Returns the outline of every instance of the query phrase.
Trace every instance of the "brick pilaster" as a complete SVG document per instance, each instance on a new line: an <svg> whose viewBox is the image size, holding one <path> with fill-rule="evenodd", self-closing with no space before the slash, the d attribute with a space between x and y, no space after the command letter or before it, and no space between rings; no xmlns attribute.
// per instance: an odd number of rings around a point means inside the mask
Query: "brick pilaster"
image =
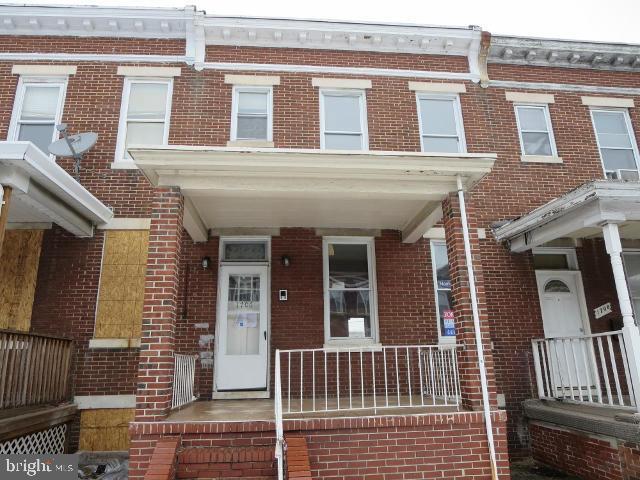
<svg viewBox="0 0 640 480"><path fill-rule="evenodd" d="M179 284L179 263L182 242L184 198L177 188L163 188L156 191L152 209L144 300L142 335L138 375L138 386L136 400L136 421L151 421L160 420L166 417L171 406L174 362L173 355L174 351L176 319L178 314Z"/></svg>
<svg viewBox="0 0 640 480"><path fill-rule="evenodd" d="M443 218L452 285L452 291L457 343L464 346L458 355L462 401L464 406L473 410L480 410L482 406L482 394L479 368L469 284L465 255L463 234L459 204L457 194L453 194L443 202ZM486 300L480 256L480 248L472 205L467 196L466 204L477 296L479 307L481 329L490 400L492 407L497 406L490 333L486 305Z"/></svg>

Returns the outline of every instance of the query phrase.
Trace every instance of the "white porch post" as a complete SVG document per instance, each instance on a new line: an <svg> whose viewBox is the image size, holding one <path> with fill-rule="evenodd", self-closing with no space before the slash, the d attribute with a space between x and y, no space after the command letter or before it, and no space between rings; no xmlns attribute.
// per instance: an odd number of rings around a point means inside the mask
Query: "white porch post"
<svg viewBox="0 0 640 480"><path fill-rule="evenodd" d="M629 370L633 392L636 402L636 410L640 413L640 333L635 323L633 315L633 311L621 256L622 250L618 225L614 223L608 223L603 226L603 233L607 252L610 256L613 273L620 309L623 319L623 337L628 358Z"/></svg>

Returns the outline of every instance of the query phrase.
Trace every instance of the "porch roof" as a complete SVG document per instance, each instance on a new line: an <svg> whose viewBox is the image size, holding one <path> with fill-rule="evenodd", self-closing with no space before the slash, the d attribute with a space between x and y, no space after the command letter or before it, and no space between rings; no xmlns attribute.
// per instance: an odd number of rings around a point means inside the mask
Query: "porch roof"
<svg viewBox="0 0 640 480"><path fill-rule="evenodd" d="M615 223L619 225L621 238L640 239L640 182L628 182L616 180L596 180L585 184L506 224L494 229L494 236L499 241L507 241L512 252L522 252L559 238L585 238L602 236L602 226L606 223Z"/></svg>
<svg viewBox="0 0 640 480"><path fill-rule="evenodd" d="M93 235L94 225L104 224L113 217L113 212L95 197L46 154L30 142L16 141L17 142L0 141L0 185L12 187L12 194L8 214L8 225L45 228L55 223L71 233L80 237L89 237Z"/></svg>
<svg viewBox="0 0 640 480"><path fill-rule="evenodd" d="M208 229L296 227L358 229L401 229L404 242L415 242L442 217L441 202L448 193L457 189L456 178L460 176L466 190L491 171L496 154L440 154L416 152L355 151L265 148L174 146L141 146L128 149L134 161L155 186L179 186L185 198L185 227L195 241L206 241Z"/></svg>

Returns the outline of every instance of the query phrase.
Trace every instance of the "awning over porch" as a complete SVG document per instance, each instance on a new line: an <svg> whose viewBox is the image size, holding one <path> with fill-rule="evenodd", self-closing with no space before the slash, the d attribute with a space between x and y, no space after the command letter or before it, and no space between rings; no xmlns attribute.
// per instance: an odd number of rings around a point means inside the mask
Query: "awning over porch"
<svg viewBox="0 0 640 480"><path fill-rule="evenodd" d="M0 186L12 188L7 221L8 226L27 228L48 228L53 222L78 237L89 237L93 235L94 225L104 224L113 217L113 212L95 197L61 167L47 155L30 142L12 142L2 141L0 145Z"/></svg>
<svg viewBox="0 0 640 480"><path fill-rule="evenodd" d="M456 178L461 177L465 190L469 188L490 171L496 158L495 154L439 154L415 152L341 151L293 149L176 146L150 147L141 146L128 149L135 162L155 186L179 186L186 200L185 227L195 241L206 241L209 229L296 227L351 229L401 229L404 242L415 242L442 217L441 202L448 193L457 190Z"/></svg>
<svg viewBox="0 0 640 480"><path fill-rule="evenodd" d="M559 238L587 238L603 236L603 224L617 224L622 238L629 239L640 239L640 182L625 182L617 180L597 180L585 184L517 219L495 229L494 234L497 241L507 241L512 252L522 252Z"/></svg>

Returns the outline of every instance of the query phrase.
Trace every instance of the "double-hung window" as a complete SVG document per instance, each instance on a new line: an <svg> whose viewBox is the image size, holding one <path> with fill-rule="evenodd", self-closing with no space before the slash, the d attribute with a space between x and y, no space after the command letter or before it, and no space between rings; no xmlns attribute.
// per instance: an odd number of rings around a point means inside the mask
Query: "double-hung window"
<svg viewBox="0 0 640 480"><path fill-rule="evenodd" d="M374 250L374 242L372 238L343 237L327 237L323 239L325 315L325 339L329 342L371 342L377 340L376 313L376 300Z"/></svg>
<svg viewBox="0 0 640 480"><path fill-rule="evenodd" d="M591 112L592 119L602 162L606 177L612 179L639 180L639 161L638 148L636 144L627 109L597 109L593 108Z"/></svg>
<svg viewBox="0 0 640 480"><path fill-rule="evenodd" d="M61 121L63 107L66 90L66 76L64 80L58 78L46 79L35 78L31 79L21 77L18 86L17 94L9 134L9 140L18 141L32 141L39 149L48 154L48 146L59 137L56 127Z"/></svg>
<svg viewBox="0 0 640 480"><path fill-rule="evenodd" d="M522 156L534 156L557 157L557 152L551 122L548 105L516 104L515 106L516 118L520 140Z"/></svg>
<svg viewBox="0 0 640 480"><path fill-rule="evenodd" d="M627 251L623 252L623 257L628 286L634 312L636 319L640 313L640 250L635 250L633 251Z"/></svg>
<svg viewBox="0 0 640 480"><path fill-rule="evenodd" d="M434 95L417 93L417 97L422 151L427 152L450 153L461 153L466 151L460 104L458 95Z"/></svg>
<svg viewBox="0 0 640 480"><path fill-rule="evenodd" d="M236 86L233 90L232 113L231 140L257 140L272 141L272 100L273 96L271 87L242 87Z"/></svg>
<svg viewBox="0 0 640 480"><path fill-rule="evenodd" d="M114 164L131 164L131 158L127 150L129 146L137 144L152 145L162 145L167 144L168 138L173 80L169 79L125 78L116 151L116 156Z"/></svg>
<svg viewBox="0 0 640 480"><path fill-rule="evenodd" d="M454 314L452 304L451 282L447 252L447 248L444 241L431 241L431 254L434 283L434 289L436 297L436 311L438 322L438 335L441 343L455 343L455 329Z"/></svg>
<svg viewBox="0 0 640 480"><path fill-rule="evenodd" d="M321 114L321 148L339 150L368 150L368 142L365 92L360 90L324 90L320 90Z"/></svg>

